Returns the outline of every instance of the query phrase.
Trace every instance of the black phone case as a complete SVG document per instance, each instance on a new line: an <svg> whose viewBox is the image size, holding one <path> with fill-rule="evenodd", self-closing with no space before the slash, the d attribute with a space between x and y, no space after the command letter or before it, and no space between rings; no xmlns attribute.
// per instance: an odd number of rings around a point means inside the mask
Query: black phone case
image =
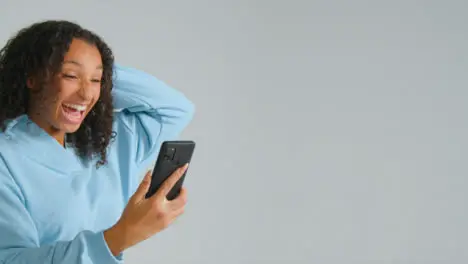
<svg viewBox="0 0 468 264"><path fill-rule="evenodd" d="M145 197L148 198L155 194L165 180L177 169L187 163L190 163L195 147L195 142L191 141L166 141L162 143L152 175L151 185ZM186 171L170 191L167 196L167 200L172 200L178 196L186 176L187 170Z"/></svg>

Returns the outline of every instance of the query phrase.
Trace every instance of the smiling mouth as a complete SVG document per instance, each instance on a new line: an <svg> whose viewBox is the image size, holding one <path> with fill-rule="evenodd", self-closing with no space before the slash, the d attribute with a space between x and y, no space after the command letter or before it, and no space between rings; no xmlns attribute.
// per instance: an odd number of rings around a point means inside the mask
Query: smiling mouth
<svg viewBox="0 0 468 264"><path fill-rule="evenodd" d="M63 113L68 122L73 123L79 123L83 120L84 116L87 106L82 105L66 104L62 104Z"/></svg>

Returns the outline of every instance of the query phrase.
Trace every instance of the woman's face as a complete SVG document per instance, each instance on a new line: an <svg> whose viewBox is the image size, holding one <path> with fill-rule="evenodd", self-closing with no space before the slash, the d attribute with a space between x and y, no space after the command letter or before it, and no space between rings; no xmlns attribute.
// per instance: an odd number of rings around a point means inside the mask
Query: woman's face
<svg viewBox="0 0 468 264"><path fill-rule="evenodd" d="M37 93L32 93L31 100L30 113L31 119L51 135L61 137L66 133L72 133L77 131L84 119L99 99L101 87L101 80L103 72L102 61L99 50L94 46L80 39L74 39L71 44L68 52L65 54L63 63L61 68L57 75L52 77L51 82L44 87L36 87L34 80L30 78L28 85L33 91L38 88Z"/></svg>

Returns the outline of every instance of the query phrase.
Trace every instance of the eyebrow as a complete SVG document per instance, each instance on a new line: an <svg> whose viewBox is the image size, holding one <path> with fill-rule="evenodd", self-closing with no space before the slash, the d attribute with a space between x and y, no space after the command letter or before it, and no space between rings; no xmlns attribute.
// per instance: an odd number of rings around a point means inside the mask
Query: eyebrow
<svg viewBox="0 0 468 264"><path fill-rule="evenodd" d="M80 63L76 61L72 60L66 60L68 61L64 61L63 64L72 64L76 65L80 67L82 67L84 66ZM96 68L99 69L103 69L103 67L104 66L100 65Z"/></svg>

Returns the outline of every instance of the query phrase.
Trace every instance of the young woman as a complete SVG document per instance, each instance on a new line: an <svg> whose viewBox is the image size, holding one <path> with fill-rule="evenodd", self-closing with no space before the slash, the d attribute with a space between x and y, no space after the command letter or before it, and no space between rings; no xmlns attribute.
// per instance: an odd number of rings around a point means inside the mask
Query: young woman
<svg viewBox="0 0 468 264"><path fill-rule="evenodd" d="M183 212L186 201L186 189L176 199L168 201L165 197L187 166L182 167L170 177L154 196L145 200L150 181L150 169L156 158L162 141L175 139L191 120L194 112L194 106L184 95L147 73L115 63L111 49L100 37L74 23L66 21L43 21L23 29L10 39L0 53L0 185L0 264L34 263L94 263L99 264L122 263L124 250L150 237L164 229Z"/></svg>

